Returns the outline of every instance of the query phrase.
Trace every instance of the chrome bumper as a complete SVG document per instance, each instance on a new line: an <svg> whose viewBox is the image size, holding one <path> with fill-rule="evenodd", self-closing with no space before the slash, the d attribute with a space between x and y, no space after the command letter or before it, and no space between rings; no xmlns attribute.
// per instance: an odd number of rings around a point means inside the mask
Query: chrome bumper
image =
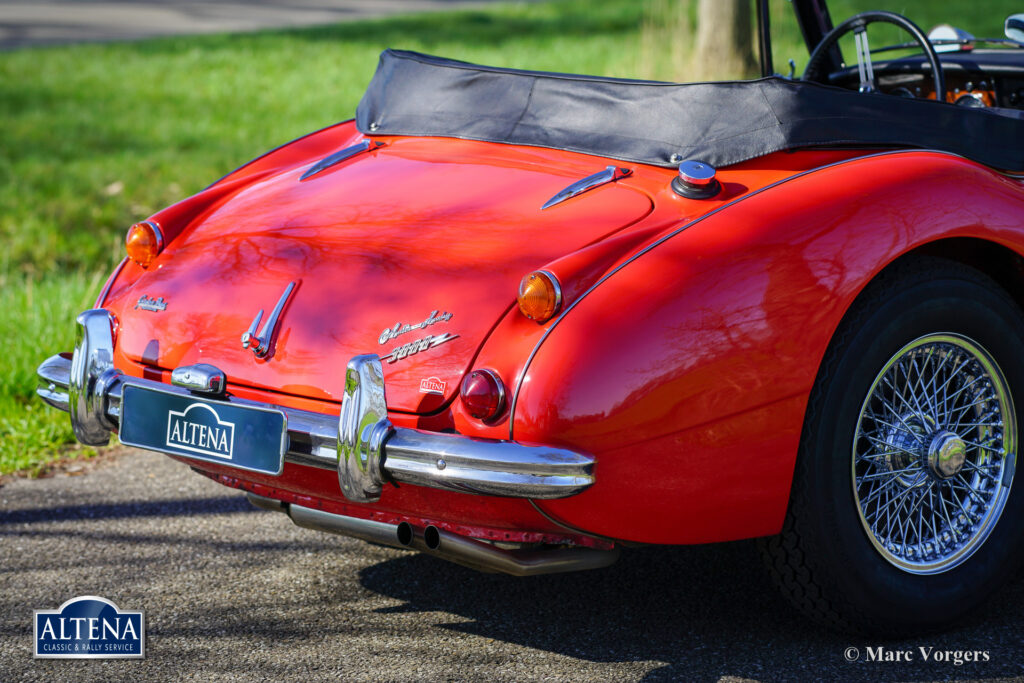
<svg viewBox="0 0 1024 683"><path fill-rule="evenodd" d="M378 501L384 484L391 481L476 494L539 499L563 498L579 493L594 483L593 457L565 449L428 432L393 426L387 419L383 369L377 355L355 356L347 365L345 391L339 417L226 396L214 397L196 393L197 398L279 410L285 415L289 441L285 461L337 471L342 493L355 502ZM126 376L113 366L113 328L111 315L104 309L92 309L77 316L78 334L74 353L51 356L38 369L40 398L50 405L69 413L77 440L89 445L106 445L111 432L118 429L123 388L129 384L187 395L193 392L183 387Z"/></svg>

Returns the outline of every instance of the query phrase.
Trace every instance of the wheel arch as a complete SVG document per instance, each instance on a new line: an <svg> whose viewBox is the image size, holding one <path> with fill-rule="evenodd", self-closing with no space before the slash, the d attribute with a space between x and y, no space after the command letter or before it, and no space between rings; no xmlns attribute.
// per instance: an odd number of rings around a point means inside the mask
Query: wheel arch
<svg viewBox="0 0 1024 683"><path fill-rule="evenodd" d="M1019 545L1019 528L991 527L961 561L971 558L973 570L956 563L943 570L900 573L896 566L876 556L864 517L849 514L851 481L849 447L857 446L866 403L879 381L875 374L916 344L949 343L957 337L997 359L1015 358L1023 333L1021 309L1021 258L1017 252L993 239L956 237L923 243L897 256L871 277L849 305L830 340L806 408L799 456L790 495L790 505L781 533L760 542L775 582L800 609L819 621L840 628L898 636L950 622L980 602L986 591L957 592L966 582L964 572L985 569L993 584L1012 576L1024 547ZM893 605L893 592L902 597L916 592L918 601L895 613L871 611L874 605ZM1020 365L1007 375L1018 387L1024 385ZM1020 492L1010 519L1020 519ZM920 391L929 391L929 381L918 384ZM929 610L933 604L945 604L941 611ZM937 429L959 430L939 422ZM1000 534L986 544L987 533ZM915 390L907 372L907 389Z"/></svg>
<svg viewBox="0 0 1024 683"><path fill-rule="evenodd" d="M992 240L975 237L957 237L937 240L923 245L902 255L887 266L886 270L910 259L928 256L941 258L974 268L992 279L1011 296L1020 308L1024 311L1024 257L1009 247Z"/></svg>
<svg viewBox="0 0 1024 683"><path fill-rule="evenodd" d="M940 259L971 268L990 278L1013 299L1017 306L1024 312L1024 257L1013 249L994 240L978 237L945 237L918 245L898 255L865 280L860 290L850 301L831 333L825 353L835 345L837 336L861 303L870 293L871 287L895 271L906 267L914 262L929 259ZM821 373L822 357L815 374L815 379Z"/></svg>

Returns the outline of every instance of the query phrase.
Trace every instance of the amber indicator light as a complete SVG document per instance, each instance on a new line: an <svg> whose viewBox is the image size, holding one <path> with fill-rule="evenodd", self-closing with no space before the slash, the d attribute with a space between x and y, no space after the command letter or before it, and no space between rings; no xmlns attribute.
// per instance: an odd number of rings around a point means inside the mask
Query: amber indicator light
<svg viewBox="0 0 1024 683"><path fill-rule="evenodd" d="M126 250L128 257L143 268L147 268L163 248L163 238L159 226L150 220L131 225L126 237Z"/></svg>
<svg viewBox="0 0 1024 683"><path fill-rule="evenodd" d="M520 283L517 299L520 310L526 317L539 323L544 323L556 314L561 304L561 290L557 279L553 274L546 271L534 271L525 276Z"/></svg>
<svg viewBox="0 0 1024 683"><path fill-rule="evenodd" d="M504 386L499 376L493 371L484 369L471 372L463 380L460 393L464 405L471 416L484 421L492 420L500 414L504 407L505 399L505 393Z"/></svg>

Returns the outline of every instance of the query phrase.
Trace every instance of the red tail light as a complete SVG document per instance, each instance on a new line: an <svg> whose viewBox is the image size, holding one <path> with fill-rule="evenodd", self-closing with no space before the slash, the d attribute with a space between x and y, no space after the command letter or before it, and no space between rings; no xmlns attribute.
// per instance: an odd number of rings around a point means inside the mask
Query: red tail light
<svg viewBox="0 0 1024 683"><path fill-rule="evenodd" d="M467 410L472 417L485 421L492 420L500 414L504 408L505 400L505 388L499 376L493 371L486 369L472 371L463 380L461 387L461 398Z"/></svg>

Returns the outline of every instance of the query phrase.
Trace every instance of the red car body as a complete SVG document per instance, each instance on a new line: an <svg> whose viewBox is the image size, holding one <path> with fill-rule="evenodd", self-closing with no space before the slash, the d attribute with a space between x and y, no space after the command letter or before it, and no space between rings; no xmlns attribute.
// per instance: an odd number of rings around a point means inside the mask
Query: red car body
<svg viewBox="0 0 1024 683"><path fill-rule="evenodd" d="M85 317L77 351L44 362L40 396L71 414L79 439L100 443L121 423L122 387L170 388L215 408L229 403L288 415L280 470L256 471L154 445L211 478L250 493L255 504L288 511L298 524L431 551L471 566L520 574L603 566L626 544L695 544L775 535L783 529L812 394L825 359L859 297L884 273L925 254L981 271L1024 304L1024 176L950 151L877 143L869 124L858 147L810 138L789 148L771 141L717 169L717 192L686 194L673 164L600 155L557 144L526 144L382 130L360 104L363 118L337 124L271 151L146 222L159 248L149 264L125 259ZM539 322L522 313L516 296L523 277L539 271L558 285L553 315ZM496 414L480 420L460 388L473 370L485 370L503 389ZM769 79L746 86L789 126L773 97L791 86ZM851 104L899 101L815 87L794 96L852 97ZM804 22L824 16L819 35L832 26L816 1L798 3ZM277 302L266 337L255 336L260 316ZM942 431L943 457L964 446ZM177 372L216 372L199 385ZM961 116L959 108L932 102L938 115ZM936 453L921 460L941 479ZM500 74L513 85L535 73ZM464 64L432 64L461 75ZM985 101L1008 97L1002 83ZM554 200L581 181L590 185ZM544 488L551 476L565 489ZM460 467L477 468L457 482Z"/></svg>
<svg viewBox="0 0 1024 683"><path fill-rule="evenodd" d="M963 239L978 249L1024 253L1019 221L1024 183L967 160L939 152L806 151L779 153L719 171L724 193L710 201L685 199L670 191L671 170L634 165L630 179L573 199L549 218L536 210L547 197L608 161L568 152L439 139L388 139L372 156L336 166L313 186L294 182L312 162L363 137L347 122L292 143L229 175L202 193L151 217L167 228L168 246L147 272L127 262L98 303L119 319L116 366L129 375L168 382L172 368L214 357L238 396L336 415L345 379L338 362L378 345L379 332L398 321L415 321L442 307L461 338L402 367L384 366L391 420L398 426L577 448L596 457L596 484L575 497L535 503L405 487L386 488L379 504L361 507L344 499L335 479L309 467L286 464L282 477L243 475L227 467L189 462L222 482L266 496L371 519L432 524L474 537L506 540L587 542L585 534L646 543L681 544L733 540L777 533L783 521L807 397L826 347L851 301L878 272L907 252L924 248L960 251ZM454 398L461 379L472 367L493 367L518 394L514 411L491 425L472 419ZM560 277L566 307L602 282L553 330L524 318L515 307L515 289L524 273L546 269ZM302 280L281 327L275 357L267 362L242 351L237 340L255 311L273 302L289 278ZM134 307L142 292L174 302L159 316ZM448 395L419 394L420 381L441 377ZM246 197L258 191L262 198L257 215ZM870 206L850 200L870 196ZM398 302L384 310L380 298Z"/></svg>

